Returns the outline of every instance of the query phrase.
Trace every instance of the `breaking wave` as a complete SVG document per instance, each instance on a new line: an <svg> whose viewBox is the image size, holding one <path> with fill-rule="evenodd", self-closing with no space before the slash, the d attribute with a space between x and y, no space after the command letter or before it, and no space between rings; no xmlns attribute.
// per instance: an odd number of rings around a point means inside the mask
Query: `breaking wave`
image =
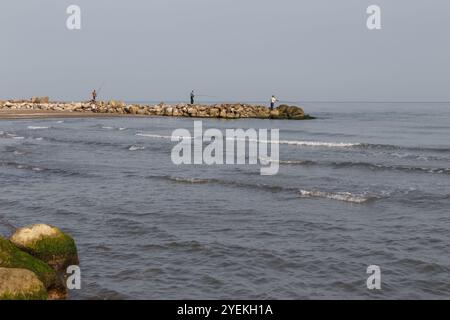
<svg viewBox="0 0 450 320"><path fill-rule="evenodd" d="M312 147L322 147L339 148L343 148L357 146L362 145L359 143L335 142L308 141L292 140L280 140L277 142L268 140L254 139L246 139L231 137L225 137L226 140L231 141L235 140L236 141L247 141L267 144L274 143L282 145L290 145ZM161 139L172 139L173 136L142 133L138 133L136 136ZM197 139L197 137L185 136L176 136L175 139L183 139L190 140Z"/></svg>
<svg viewBox="0 0 450 320"><path fill-rule="evenodd" d="M311 160L281 160L279 161L267 159L261 159L265 161L276 162L282 165L286 165L313 166L323 166L346 169L347 168L357 168L364 169L372 171L389 171L412 172L420 173L443 174L450 174L450 168L442 168L420 167L404 165L386 165L373 163L345 161L341 162L329 161L319 162Z"/></svg>
<svg viewBox="0 0 450 320"><path fill-rule="evenodd" d="M300 196L306 198L323 198L327 199L360 204L364 203L378 199L378 197L372 196L354 194L347 192L332 192L316 191L300 190Z"/></svg>
<svg viewBox="0 0 450 320"><path fill-rule="evenodd" d="M28 126L27 128L30 130L42 130L49 129L49 127L43 126Z"/></svg>
<svg viewBox="0 0 450 320"><path fill-rule="evenodd" d="M143 146L139 145L133 145L129 147L128 150L131 151L139 151L147 149Z"/></svg>
<svg viewBox="0 0 450 320"><path fill-rule="evenodd" d="M299 193L302 198L323 198L333 200L362 204L382 198L382 195L376 195L356 194L348 192L331 192L316 190L310 191L292 187L285 187L263 184L256 184L216 179L207 179L191 178L167 176L150 176L149 178L154 178L166 180L179 183L190 184L215 184L232 187L261 190L269 192L289 192L295 194Z"/></svg>

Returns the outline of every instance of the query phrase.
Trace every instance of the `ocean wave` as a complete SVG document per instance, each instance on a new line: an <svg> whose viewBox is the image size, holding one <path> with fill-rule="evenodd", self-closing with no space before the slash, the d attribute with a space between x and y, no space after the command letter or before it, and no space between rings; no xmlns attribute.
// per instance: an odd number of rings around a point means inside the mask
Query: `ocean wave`
<svg viewBox="0 0 450 320"><path fill-rule="evenodd" d="M290 145L310 147L318 147L341 148L345 148L357 146L362 145L359 143L337 142L308 141L296 140L282 140L276 141L256 139L242 139L234 137L226 137L225 135L225 140L230 141L246 141L267 144L273 143L283 145ZM200 139L200 137L182 136L176 136L174 137L166 135L151 134L145 133L137 133L136 136L161 139L184 139L189 140Z"/></svg>
<svg viewBox="0 0 450 320"><path fill-rule="evenodd" d="M25 137L16 135L16 134L6 132L2 131L0 131L0 138L9 139L14 139L21 140L25 139Z"/></svg>
<svg viewBox="0 0 450 320"><path fill-rule="evenodd" d="M49 127L43 126L28 126L27 128L30 130L42 130L49 129Z"/></svg>
<svg viewBox="0 0 450 320"><path fill-rule="evenodd" d="M374 196L370 196L359 194L355 194L348 192L334 192L316 191L300 190L300 196L306 198L323 198L327 199L360 204L368 202L378 198Z"/></svg>
<svg viewBox="0 0 450 320"><path fill-rule="evenodd" d="M361 143L357 146L364 149L389 150L405 150L419 152L427 152L446 153L450 152L450 148L444 147L434 147L408 146L404 146L385 144L375 144L365 143Z"/></svg>
<svg viewBox="0 0 450 320"><path fill-rule="evenodd" d="M310 160L279 160L279 161L267 159L266 160L262 159L264 161L276 162L283 165L315 166L313 165L319 166L339 168L345 169L346 168L358 168L365 169L373 171L390 171L413 172L421 173L442 174L450 174L450 168L437 168L425 167L402 165L390 165L362 162L342 161L344 162L328 161L321 162Z"/></svg>
<svg viewBox="0 0 450 320"><path fill-rule="evenodd" d="M261 190L272 192L276 192L284 190L296 191L299 189L295 188L281 187L272 185L262 184L255 184L230 180L226 180L211 178L212 179L200 178L178 177L166 175L152 175L145 178L152 179L157 179L164 180L172 182L188 184L213 184L238 188L252 189L256 189Z"/></svg>
<svg viewBox="0 0 450 320"><path fill-rule="evenodd" d="M145 146L137 145L133 145L129 147L128 150L131 151L138 151L145 150L146 148Z"/></svg>
<svg viewBox="0 0 450 320"><path fill-rule="evenodd" d="M168 180L181 183L194 184L204 184L208 183L213 182L213 180L203 179L191 178L173 177L168 177L167 176Z"/></svg>
<svg viewBox="0 0 450 320"><path fill-rule="evenodd" d="M320 147L340 148L344 148L353 147L361 145L360 143L335 142L331 142L311 141L307 141L285 140L280 140L279 142L280 144L293 145L299 146Z"/></svg>
<svg viewBox="0 0 450 320"><path fill-rule="evenodd" d="M167 139L171 140L172 138L179 139L193 140L193 138L189 136L175 136L175 137L164 135L151 134L143 133L137 133L136 136L151 138L160 139Z"/></svg>
<svg viewBox="0 0 450 320"><path fill-rule="evenodd" d="M423 167L419 167L404 165L388 165L376 164L361 162L344 162L338 163L334 162L332 165L339 168L351 168L358 167L368 169L373 171L377 170L388 171L414 172L420 173L443 174L450 174L450 168L437 168Z"/></svg>
<svg viewBox="0 0 450 320"><path fill-rule="evenodd" d="M110 130L114 130L123 131L127 129L128 128L123 127L119 127L107 126L101 126L101 129Z"/></svg>
<svg viewBox="0 0 450 320"><path fill-rule="evenodd" d="M65 177L73 177L77 176L84 177L93 177L93 175L79 172L70 171L70 170L50 168L43 167L31 164L19 163L12 161L2 161L4 162L0 162L0 165L3 166L12 167L21 170L27 170L32 171L38 173L38 172L43 174L47 173L54 174Z"/></svg>

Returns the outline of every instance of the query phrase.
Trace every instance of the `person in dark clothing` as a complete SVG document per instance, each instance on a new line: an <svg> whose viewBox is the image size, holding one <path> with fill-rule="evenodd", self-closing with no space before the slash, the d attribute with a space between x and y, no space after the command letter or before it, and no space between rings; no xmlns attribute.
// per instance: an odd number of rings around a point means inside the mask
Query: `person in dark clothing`
<svg viewBox="0 0 450 320"><path fill-rule="evenodd" d="M94 91L92 93L92 102L95 103L96 102L97 94L96 90L94 88Z"/></svg>
<svg viewBox="0 0 450 320"><path fill-rule="evenodd" d="M194 90L192 90L190 96L191 105L193 105L195 101L195 95Z"/></svg>

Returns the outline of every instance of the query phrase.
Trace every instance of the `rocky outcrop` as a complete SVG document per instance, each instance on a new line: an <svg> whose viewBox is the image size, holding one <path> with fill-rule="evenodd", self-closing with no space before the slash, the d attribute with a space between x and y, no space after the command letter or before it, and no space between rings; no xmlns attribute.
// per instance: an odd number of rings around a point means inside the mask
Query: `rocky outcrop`
<svg viewBox="0 0 450 320"><path fill-rule="evenodd" d="M50 97L35 97L31 98L30 102L34 104L45 103L47 103L48 104L50 99L48 98Z"/></svg>
<svg viewBox="0 0 450 320"><path fill-rule="evenodd" d="M43 224L37 224L35 225L18 229L12 236L10 240L15 246L46 263L58 272L63 272L71 265L78 265L79 262L76 245L73 239L59 229L55 227Z"/></svg>
<svg viewBox="0 0 450 320"><path fill-rule="evenodd" d="M49 265L42 261L19 249L8 240L0 236L0 268L26 269L34 273L38 279L42 282L48 293L48 296L54 299L62 299L66 297L67 291L61 277Z"/></svg>
<svg viewBox="0 0 450 320"><path fill-rule="evenodd" d="M31 226L18 229L8 240L0 236L0 300L7 299L44 299L59 300L67 298L68 293L64 281L65 273L68 266L79 264L77 249L74 241L71 237L55 227L43 224L37 224Z"/></svg>
<svg viewBox="0 0 450 320"><path fill-rule="evenodd" d="M260 105L240 104L189 105L183 104L170 105L162 103L155 105L127 104L121 101L112 100L108 102L100 101L96 103L88 102L69 103L57 102L48 102L48 99L37 98L31 101L8 101L0 106L0 110L32 110L70 112L97 113L120 115L162 116L173 117L208 118L233 119L251 118L268 119L303 120L315 119L308 115L299 107L282 105L278 109L271 111L265 106Z"/></svg>
<svg viewBox="0 0 450 320"><path fill-rule="evenodd" d="M0 268L0 300L47 300L48 295L43 283L34 273L26 269L6 268Z"/></svg>
<svg viewBox="0 0 450 320"><path fill-rule="evenodd" d="M302 120L308 117L310 117L309 115L305 115L305 113L303 109L295 106L282 105L280 106L279 106L277 110L278 112L277 119L283 119L298 120Z"/></svg>

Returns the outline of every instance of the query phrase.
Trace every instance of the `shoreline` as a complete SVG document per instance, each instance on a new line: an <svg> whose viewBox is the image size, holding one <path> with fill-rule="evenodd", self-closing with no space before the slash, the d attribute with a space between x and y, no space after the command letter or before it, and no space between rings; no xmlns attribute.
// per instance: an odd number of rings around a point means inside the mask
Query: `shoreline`
<svg viewBox="0 0 450 320"><path fill-rule="evenodd" d="M281 105L272 110L263 105L243 104L245 103L203 105L197 104L192 105L182 103L173 105L162 103L156 105L136 104L127 104L121 101L75 102L50 102L48 96L44 98L33 98L29 100L0 101L0 119L64 118L65 117L73 118L94 117L113 117L152 116L196 118L237 119L266 119L289 120L311 120L315 118L305 113L303 109L297 106Z"/></svg>

